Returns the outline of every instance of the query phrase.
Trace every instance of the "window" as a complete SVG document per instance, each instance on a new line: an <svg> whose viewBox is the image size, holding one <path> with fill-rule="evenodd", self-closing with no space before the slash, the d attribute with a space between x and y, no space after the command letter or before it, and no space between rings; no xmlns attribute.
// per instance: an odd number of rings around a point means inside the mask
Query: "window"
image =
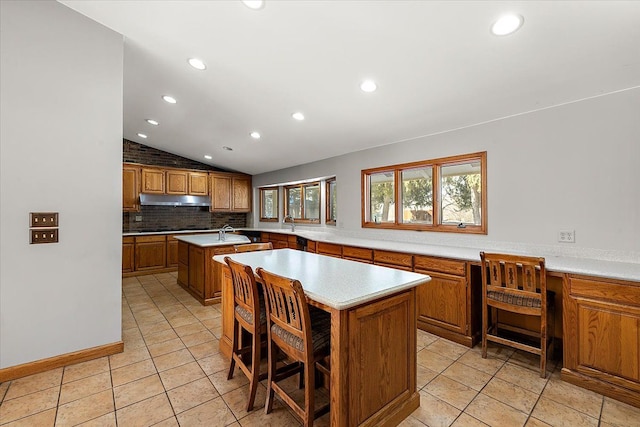
<svg viewBox="0 0 640 427"><path fill-rule="evenodd" d="M319 222L320 216L320 182L314 182L290 186L285 187L285 197L286 201L285 208L285 216L291 216L297 222Z"/></svg>
<svg viewBox="0 0 640 427"><path fill-rule="evenodd" d="M362 227L390 228L486 234L487 230L486 205L486 152L471 154L370 169L362 171L362 192L364 196L362 210Z"/></svg>
<svg viewBox="0 0 640 427"><path fill-rule="evenodd" d="M337 217L337 192L336 181L335 177L330 179L325 182L326 196L326 218L325 223L331 225L336 225Z"/></svg>
<svg viewBox="0 0 640 427"><path fill-rule="evenodd" d="M279 187L273 187L269 188L259 188L260 196L260 221L269 222L277 222L279 213L278 205L279 195Z"/></svg>

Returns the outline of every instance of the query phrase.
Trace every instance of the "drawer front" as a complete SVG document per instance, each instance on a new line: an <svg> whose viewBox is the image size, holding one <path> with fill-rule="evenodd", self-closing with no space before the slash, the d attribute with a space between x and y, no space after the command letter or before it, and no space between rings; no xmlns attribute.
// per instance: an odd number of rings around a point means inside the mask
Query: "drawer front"
<svg viewBox="0 0 640 427"><path fill-rule="evenodd" d="M142 243L161 242L165 242L166 240L166 236L164 235L151 235L149 236L136 236L135 238L135 242L138 243Z"/></svg>
<svg viewBox="0 0 640 427"><path fill-rule="evenodd" d="M328 243L322 242L317 242L317 253L322 254L326 254L341 257L342 255L342 246L337 244Z"/></svg>
<svg viewBox="0 0 640 427"><path fill-rule="evenodd" d="M215 255L230 254L235 253L235 249L234 246L222 246L224 247L220 247L213 249L214 256Z"/></svg>
<svg viewBox="0 0 640 427"><path fill-rule="evenodd" d="M133 244L135 241L134 237L123 237L122 241L124 245L125 244Z"/></svg>
<svg viewBox="0 0 640 427"><path fill-rule="evenodd" d="M393 252L389 251L378 250L374 250L374 263L377 264L397 267L411 270L413 267L413 255L404 253Z"/></svg>
<svg viewBox="0 0 640 427"><path fill-rule="evenodd" d="M571 296L589 298L597 300L604 300L624 304L629 304L640 307L640 283L590 278L585 277L569 276L570 286L570 292Z"/></svg>
<svg viewBox="0 0 640 427"><path fill-rule="evenodd" d="M347 246L343 246L342 250L342 254L344 258L356 259L366 261L372 261L373 257L373 250L369 249L354 247Z"/></svg>
<svg viewBox="0 0 640 427"><path fill-rule="evenodd" d="M462 261L449 260L440 258L416 255L414 258L414 268L417 270L436 271L461 276L466 276L466 263Z"/></svg>

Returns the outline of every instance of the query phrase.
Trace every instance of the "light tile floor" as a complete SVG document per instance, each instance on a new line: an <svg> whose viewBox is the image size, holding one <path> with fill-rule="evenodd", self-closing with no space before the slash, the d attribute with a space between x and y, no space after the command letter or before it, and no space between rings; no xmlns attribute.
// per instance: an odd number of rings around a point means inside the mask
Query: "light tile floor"
<svg viewBox="0 0 640 427"><path fill-rule="evenodd" d="M221 314L219 305L204 307L177 285L175 272L123 279L122 324L125 349L123 353L61 368L0 384L0 425L4 427L25 426L224 426L296 426L299 421L277 400L272 415L264 415L265 387L259 387L254 411L247 413L244 407L248 390L246 378L238 371L231 382L226 380L229 360L218 353L218 339L221 334ZM561 381L556 363L550 363L547 379L538 376L538 359L527 354L492 346L488 359L481 359L479 346L471 349L418 330L418 385L422 404L401 426L602 426L640 426L640 409L631 406ZM330 422L326 415L315 423L326 426Z"/></svg>

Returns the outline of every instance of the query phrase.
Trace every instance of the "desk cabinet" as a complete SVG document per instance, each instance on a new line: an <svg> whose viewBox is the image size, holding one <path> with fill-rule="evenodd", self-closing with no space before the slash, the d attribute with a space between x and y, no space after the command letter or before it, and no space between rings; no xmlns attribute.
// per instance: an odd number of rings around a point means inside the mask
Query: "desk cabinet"
<svg viewBox="0 0 640 427"><path fill-rule="evenodd" d="M639 407L640 407L640 283L597 278L567 274L564 280L563 318L564 338L562 378L567 381Z"/></svg>

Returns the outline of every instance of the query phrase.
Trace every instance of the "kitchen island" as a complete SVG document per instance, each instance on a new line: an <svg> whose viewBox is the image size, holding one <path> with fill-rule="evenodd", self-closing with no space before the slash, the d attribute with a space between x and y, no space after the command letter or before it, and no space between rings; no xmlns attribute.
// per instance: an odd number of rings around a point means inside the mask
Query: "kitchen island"
<svg viewBox="0 0 640 427"><path fill-rule="evenodd" d="M221 298L220 280L217 278L220 274L220 266L213 262L212 258L216 255L235 253L234 245L251 243L246 236L234 234L226 234L221 241L219 233L209 233L174 237L178 242L178 284L204 305L210 305L220 302Z"/></svg>
<svg viewBox="0 0 640 427"><path fill-rule="evenodd" d="M420 405L420 397L416 387L416 331L416 286L428 282L431 278L426 275L289 249L270 250L229 255L235 261L252 266L254 270L258 267L283 276L297 279L301 282L309 304L331 313L330 396L330 417L332 426L385 426L397 425ZM230 356L233 330L233 303L231 278L222 254L213 258L223 270L221 277L223 326L220 348L223 354Z"/></svg>

